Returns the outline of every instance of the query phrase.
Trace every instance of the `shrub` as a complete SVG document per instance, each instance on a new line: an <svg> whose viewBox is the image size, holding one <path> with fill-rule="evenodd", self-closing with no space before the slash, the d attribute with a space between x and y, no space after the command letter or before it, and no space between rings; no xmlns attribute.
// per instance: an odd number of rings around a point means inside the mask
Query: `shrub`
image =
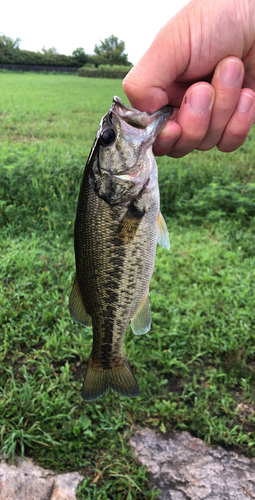
<svg viewBox="0 0 255 500"><path fill-rule="evenodd" d="M119 66L101 65L97 68L83 67L78 69L78 75L82 77L106 78L116 78L121 79L125 78L125 77L132 67L133 66Z"/></svg>

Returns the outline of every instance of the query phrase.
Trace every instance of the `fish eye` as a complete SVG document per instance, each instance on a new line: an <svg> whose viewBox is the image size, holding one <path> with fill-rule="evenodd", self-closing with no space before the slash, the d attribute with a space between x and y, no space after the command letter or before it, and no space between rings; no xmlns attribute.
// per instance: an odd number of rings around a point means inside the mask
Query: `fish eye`
<svg viewBox="0 0 255 500"><path fill-rule="evenodd" d="M116 133L114 129L112 128L107 128L102 132L101 137L101 141L104 146L108 146L114 143L114 142L116 138Z"/></svg>

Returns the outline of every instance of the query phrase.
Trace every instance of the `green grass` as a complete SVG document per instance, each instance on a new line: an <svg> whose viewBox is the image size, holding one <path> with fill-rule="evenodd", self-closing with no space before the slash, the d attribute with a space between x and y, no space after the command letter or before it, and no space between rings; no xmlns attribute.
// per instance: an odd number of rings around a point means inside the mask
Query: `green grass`
<svg viewBox="0 0 255 500"><path fill-rule="evenodd" d="M85 81L76 74L64 75L24 73L19 74L7 73L0 73L0 86L1 90L0 103L0 136L2 140L6 137L11 140L18 140L22 138L30 140L38 140L42 141L52 139L58 142L63 142L69 147L79 141L84 147L91 147L91 130L96 131L102 115L108 110L113 98L112 91L119 92L120 96L124 98L120 80L113 82L106 79L89 79Z"/></svg>
<svg viewBox="0 0 255 500"><path fill-rule="evenodd" d="M16 453L30 455L41 465L61 471L77 470L87 477L79 489L79 499L108 500L157 498L157 490L151 489L145 468L136 463L129 445L130 436L140 427L149 426L165 434L172 429L186 430L210 443L255 456L255 321L254 317L255 285L254 132L240 151L227 155L214 150L207 153L195 152L178 161L165 158L158 160L162 208L170 231L171 251L158 248L155 269L151 284L152 329L146 336L134 336L129 328L125 340L125 352L140 385L141 395L136 399L127 399L110 392L90 405L81 400L81 388L92 341L92 331L70 320L68 301L75 273L73 242L73 226L81 175L101 117L107 111L115 94L123 98L120 81L79 78L75 75L50 75L0 73L0 268L2 280L0 286L0 434L2 454L10 458Z"/></svg>

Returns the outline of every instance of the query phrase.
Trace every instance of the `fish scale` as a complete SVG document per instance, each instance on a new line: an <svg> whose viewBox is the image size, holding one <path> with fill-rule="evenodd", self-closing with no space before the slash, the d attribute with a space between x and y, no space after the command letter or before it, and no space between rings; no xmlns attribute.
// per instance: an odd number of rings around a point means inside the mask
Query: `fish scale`
<svg viewBox="0 0 255 500"><path fill-rule="evenodd" d="M151 131L147 132L145 122L150 126L150 114L135 111L115 97L113 107L103 118L83 175L77 209L74 234L76 265L76 277L70 299L69 308L72 317L85 325L93 324L93 346L86 373L82 393L84 400L88 401L99 398L106 390L107 386L123 396L136 397L139 393L139 388L131 369L123 353L123 342L130 319L134 333L141 334L149 330L151 321L148 295L149 285L154 267L157 239L168 241L167 229L159 210L159 195L156 165L151 149L153 141L171 113L168 106L157 112L154 136L150 137ZM137 130L137 112L142 116L142 131ZM114 137L115 143L101 144L109 135L109 141ZM136 116L132 127L132 112ZM111 126L111 134L106 133ZM125 123L125 110L127 119Z"/></svg>

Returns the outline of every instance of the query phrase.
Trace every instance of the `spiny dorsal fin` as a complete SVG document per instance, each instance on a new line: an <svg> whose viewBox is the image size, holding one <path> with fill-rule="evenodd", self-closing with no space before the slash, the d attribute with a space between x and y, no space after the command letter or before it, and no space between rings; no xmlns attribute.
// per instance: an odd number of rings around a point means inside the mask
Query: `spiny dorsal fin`
<svg viewBox="0 0 255 500"><path fill-rule="evenodd" d="M82 299L78 282L77 276L76 275L74 282L71 294L70 293L69 306L69 310L72 318L77 321L81 323L85 326L91 326L92 322L91 318L87 312Z"/></svg>
<svg viewBox="0 0 255 500"><path fill-rule="evenodd" d="M151 312L149 298L149 294L150 293L146 292L139 308L135 315L131 320L131 327L135 335L139 335L147 333L150 330L151 326Z"/></svg>
<svg viewBox="0 0 255 500"><path fill-rule="evenodd" d="M157 243L168 250L170 249L170 245L169 236L168 230L164 219L160 211L159 211L157 219L157 230L158 232Z"/></svg>
<svg viewBox="0 0 255 500"><path fill-rule="evenodd" d="M115 245L118 246L127 244L132 241L136 233L142 219L145 213L145 210L141 211L142 210L137 209L133 202L131 203L126 213L120 222L115 235L114 242Z"/></svg>

